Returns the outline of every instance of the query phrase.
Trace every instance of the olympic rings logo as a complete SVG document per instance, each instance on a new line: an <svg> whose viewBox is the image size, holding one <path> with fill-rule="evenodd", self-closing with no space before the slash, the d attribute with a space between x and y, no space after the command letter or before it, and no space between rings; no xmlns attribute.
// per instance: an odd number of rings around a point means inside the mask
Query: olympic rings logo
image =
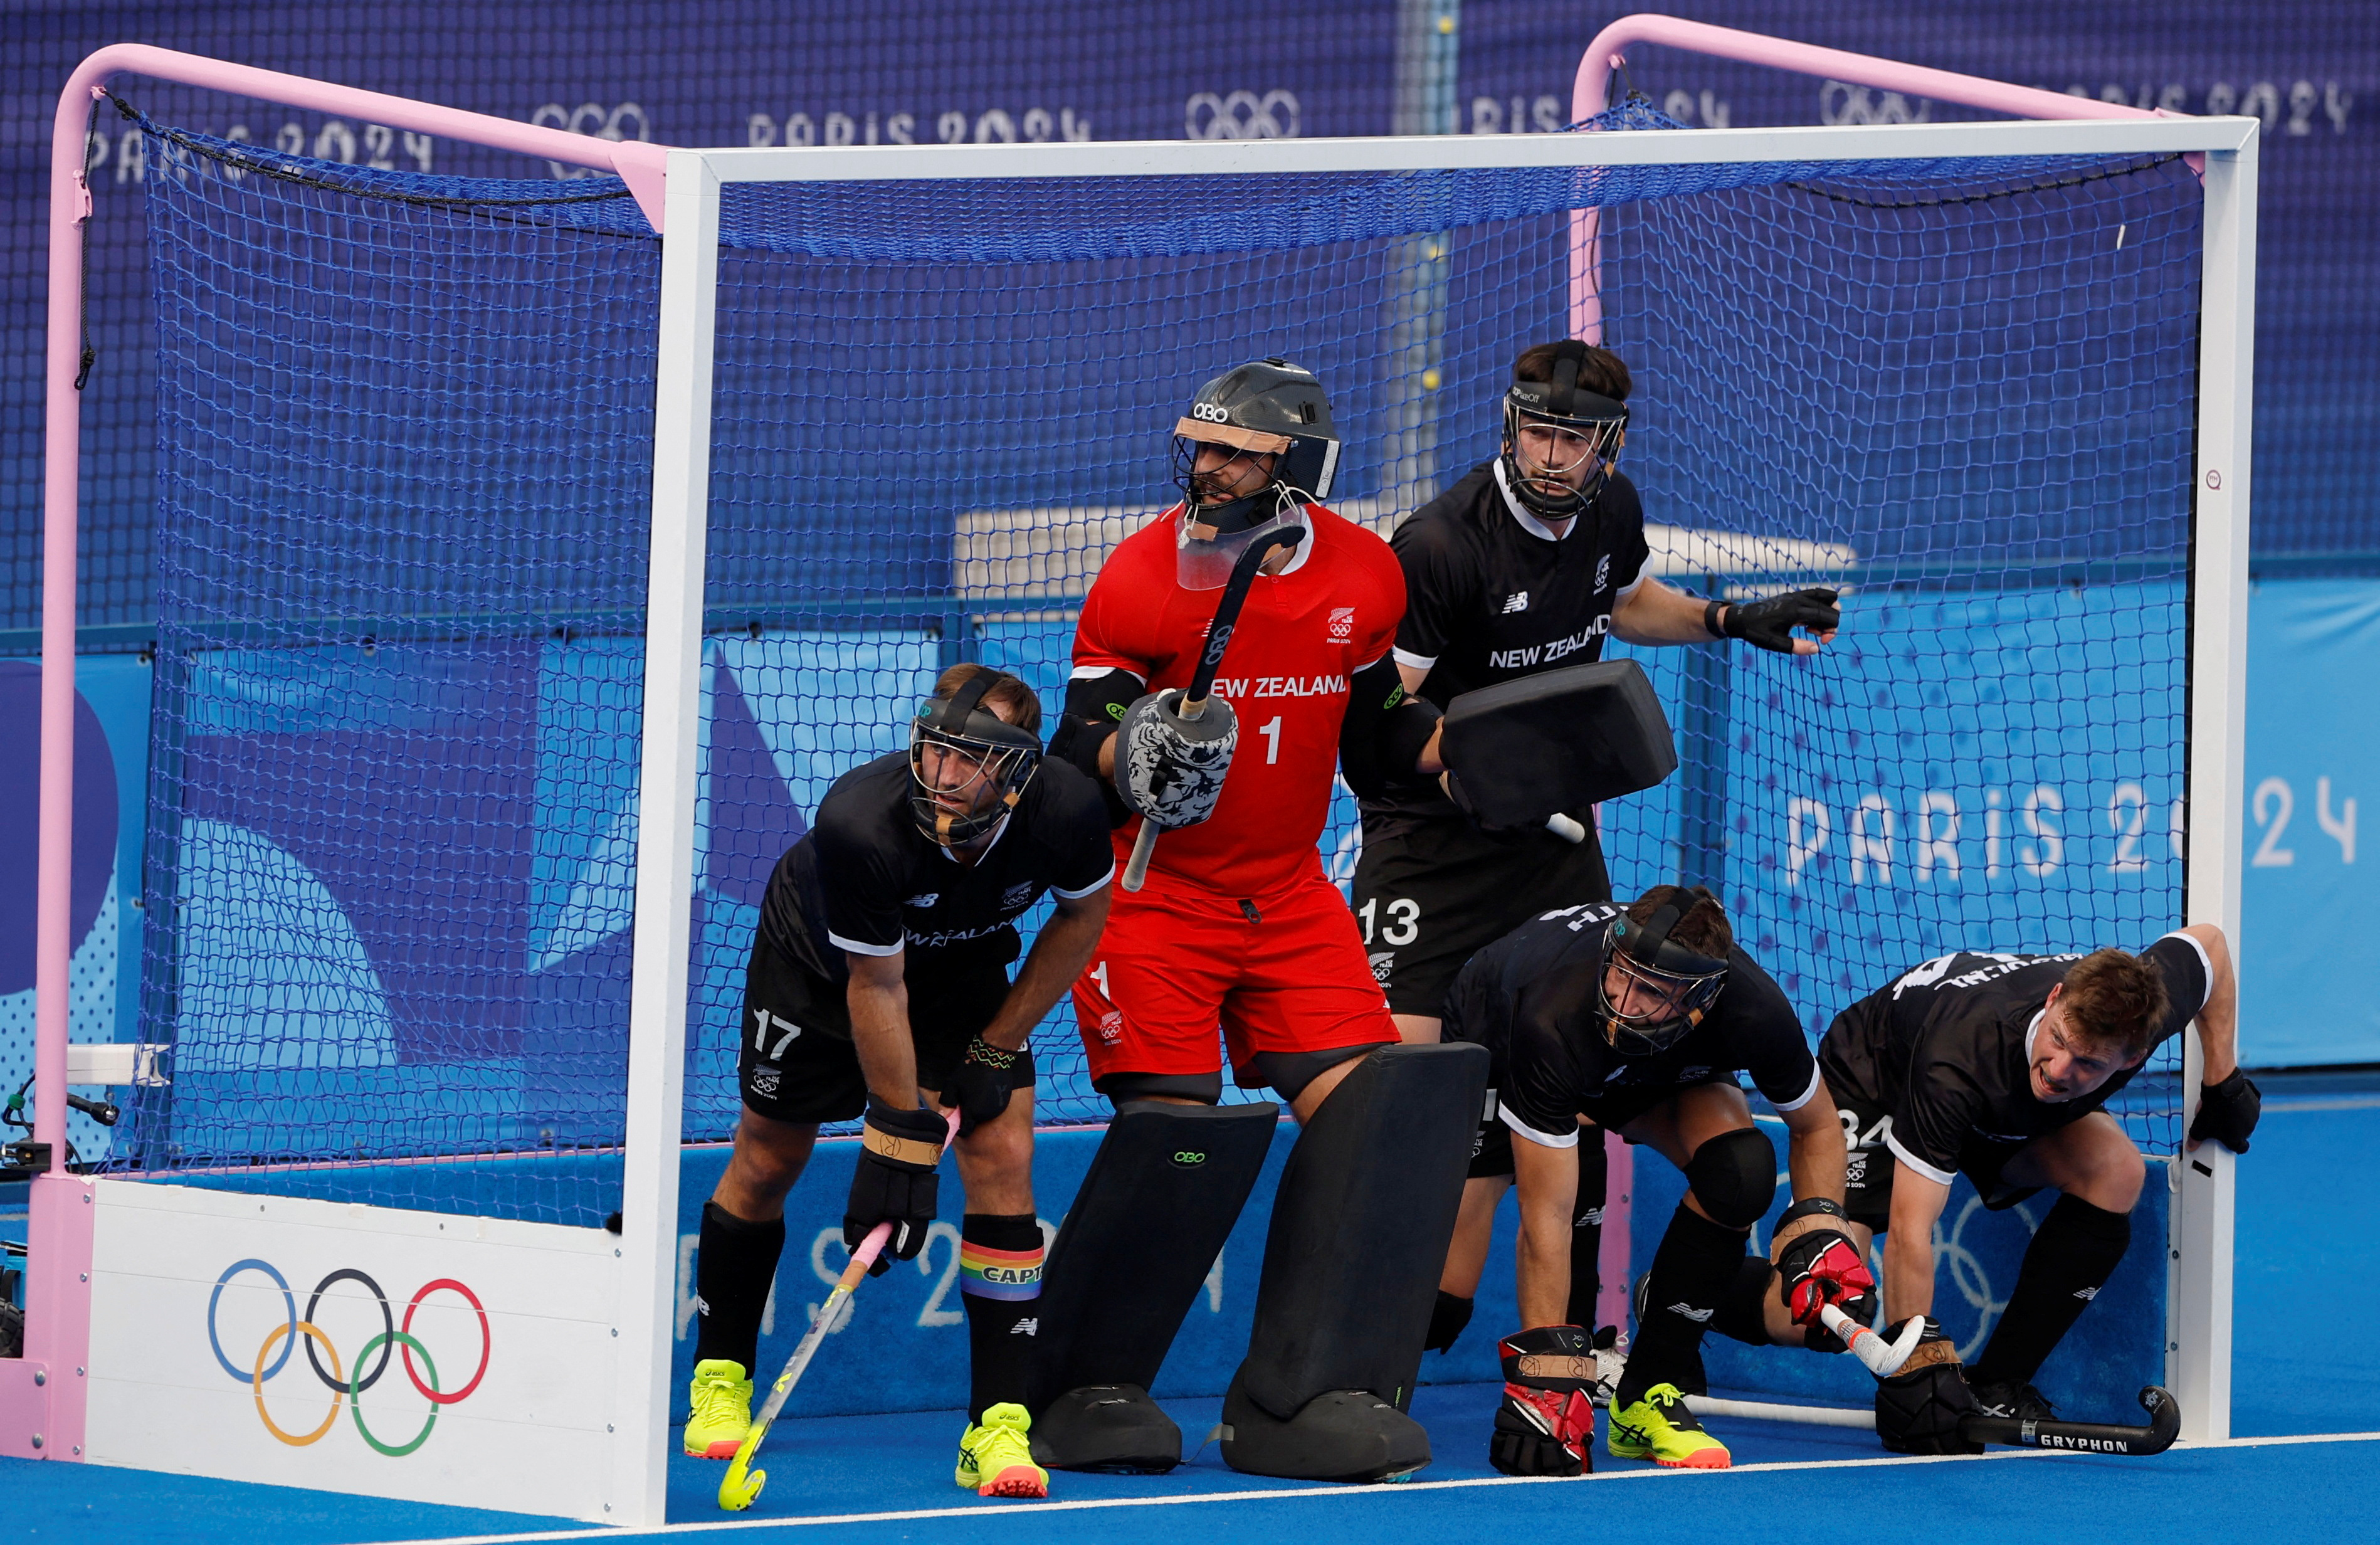
<svg viewBox="0 0 2380 1545"><path fill-rule="evenodd" d="M272 1437L291 1447L307 1447L326 1436L335 1423L343 1400L363 1442L383 1456L401 1457L418 1451L431 1435L440 1410L469 1397L480 1386L491 1361L492 1344L487 1311L471 1289L450 1277L431 1280L411 1296L399 1323L385 1291L367 1273L348 1267L330 1271L314 1286L301 1319L292 1288L277 1268L252 1257L231 1264L217 1279L210 1299L207 1322L211 1348L217 1362L235 1381L250 1386L260 1419ZM431 1352L411 1332L415 1317L426 1299L442 1291L458 1295L477 1313L480 1336L480 1358L470 1379L450 1393L443 1391ZM265 1334L249 1368L243 1369L226 1355L217 1330L217 1313L225 1287L248 1271L267 1276L283 1296L286 1319ZM283 1371L302 1342L309 1368L332 1394L328 1411L311 1431L294 1433L278 1427L265 1407L264 1385ZM366 1425L362 1397L388 1370L394 1351L412 1386L431 1404L421 1429L404 1443L386 1442ZM370 1292L379 1308L383 1325L346 1368L329 1336L314 1322L325 1292L341 1282L352 1282Z"/></svg>

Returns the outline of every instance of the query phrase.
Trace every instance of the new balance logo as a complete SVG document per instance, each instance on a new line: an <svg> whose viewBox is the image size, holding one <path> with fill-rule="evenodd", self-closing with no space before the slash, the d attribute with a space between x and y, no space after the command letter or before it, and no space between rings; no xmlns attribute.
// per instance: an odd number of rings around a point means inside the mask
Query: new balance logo
<svg viewBox="0 0 2380 1545"><path fill-rule="evenodd" d="M1708 1308L1697 1308L1682 1302L1668 1306L1670 1311L1699 1323L1706 1321L1712 1317L1714 1310Z"/></svg>
<svg viewBox="0 0 2380 1545"><path fill-rule="evenodd" d="M931 908L939 901L939 893L927 893L906 898L905 906L921 909Z"/></svg>
<svg viewBox="0 0 2380 1545"><path fill-rule="evenodd" d="M1507 614L1526 611L1529 603L1529 594L1525 590L1508 596L1502 607L1502 613Z"/></svg>
<svg viewBox="0 0 2380 1545"><path fill-rule="evenodd" d="M2100 1289L2096 1286L2088 1286L2076 1292L2072 1296L2086 1302L2093 1300Z"/></svg>
<svg viewBox="0 0 2380 1545"><path fill-rule="evenodd" d="M1578 1218L1574 1226L1600 1226L1604 1219L1604 1209L1599 1206L1589 1210Z"/></svg>
<svg viewBox="0 0 2380 1545"><path fill-rule="evenodd" d="M1010 1334L1019 1334L1038 1337L1038 1317L1028 1317L1020 1320L1013 1326Z"/></svg>

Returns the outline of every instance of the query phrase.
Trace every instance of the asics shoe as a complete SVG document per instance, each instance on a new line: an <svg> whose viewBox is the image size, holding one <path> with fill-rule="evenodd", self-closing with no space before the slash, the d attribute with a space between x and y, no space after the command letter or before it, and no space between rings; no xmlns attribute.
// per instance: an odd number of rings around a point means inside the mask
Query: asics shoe
<svg viewBox="0 0 2380 1545"><path fill-rule="evenodd" d="M1039 1499L1048 1496L1049 1473L1032 1461L1029 1440L1030 1417L1023 1405L1002 1402L985 1408L982 1424L969 1427L961 1439L954 1478L959 1487L976 1490L981 1496Z"/></svg>
<svg viewBox="0 0 2380 1545"><path fill-rule="evenodd" d="M691 1414L685 1429L682 1451L689 1456L725 1460L733 1458L750 1430L750 1407L754 1386L741 1364L724 1358L697 1362L689 1391Z"/></svg>
<svg viewBox="0 0 2380 1545"><path fill-rule="evenodd" d="M1700 1427L1676 1386L1665 1383L1652 1385L1635 1403L1612 1413L1609 1420L1607 1449L1615 1457L1650 1460L1666 1467L1719 1469L1730 1467L1732 1458L1725 1445Z"/></svg>

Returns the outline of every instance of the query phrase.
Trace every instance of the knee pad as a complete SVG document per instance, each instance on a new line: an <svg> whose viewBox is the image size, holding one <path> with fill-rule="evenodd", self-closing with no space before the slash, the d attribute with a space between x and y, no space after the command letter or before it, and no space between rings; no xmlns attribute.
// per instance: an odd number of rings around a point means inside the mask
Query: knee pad
<svg viewBox="0 0 2380 1545"><path fill-rule="evenodd" d="M1730 1228L1749 1228L1764 1217L1776 1194L1777 1157L1771 1142L1755 1127L1725 1132L1704 1142L1689 1160L1683 1172L1695 1198L1710 1220Z"/></svg>

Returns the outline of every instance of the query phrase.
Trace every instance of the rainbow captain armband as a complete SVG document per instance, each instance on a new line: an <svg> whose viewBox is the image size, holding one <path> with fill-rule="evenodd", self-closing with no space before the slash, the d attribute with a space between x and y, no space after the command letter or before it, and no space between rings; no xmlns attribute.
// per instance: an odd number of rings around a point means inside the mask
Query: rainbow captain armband
<svg viewBox="0 0 2380 1545"><path fill-rule="evenodd" d="M1038 1247L1026 1250L1001 1250L971 1241L963 1241L960 1253L961 1292L981 1297L1013 1301L1037 1298L1039 1295L1044 1251Z"/></svg>

